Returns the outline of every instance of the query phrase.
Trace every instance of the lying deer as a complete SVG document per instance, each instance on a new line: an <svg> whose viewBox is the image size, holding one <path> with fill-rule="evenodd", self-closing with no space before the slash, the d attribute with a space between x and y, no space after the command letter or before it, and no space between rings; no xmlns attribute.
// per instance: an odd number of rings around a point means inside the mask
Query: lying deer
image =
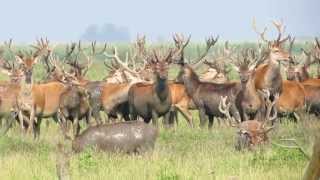
<svg viewBox="0 0 320 180"><path fill-rule="evenodd" d="M274 121L277 117L277 112L275 111L271 117L271 111L274 106L279 98L279 94L275 94L275 99L271 102L270 97L271 93L265 89L264 94L264 107L263 107L265 115L260 117L253 120L246 121L242 122L236 121L234 119L230 114L230 109L231 105L234 100L234 97L221 96L221 99L219 104L219 108L220 112L224 114L230 122L234 122L238 123L231 125L238 128L237 135L237 141L235 147L238 151L246 148L251 149L255 146L264 143L268 141L268 133L275 127L267 127L267 123Z"/></svg>

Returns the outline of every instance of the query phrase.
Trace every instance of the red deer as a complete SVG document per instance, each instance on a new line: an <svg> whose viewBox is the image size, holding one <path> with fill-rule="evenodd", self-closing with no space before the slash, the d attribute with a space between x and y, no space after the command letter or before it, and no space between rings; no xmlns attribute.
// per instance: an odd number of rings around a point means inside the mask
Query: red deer
<svg viewBox="0 0 320 180"><path fill-rule="evenodd" d="M171 113L172 113L170 118L175 118L177 122L177 111L179 111L187 121L187 122L190 127L194 127L193 118L192 113L188 110L192 109L196 109L196 108L192 100L188 94L187 93L185 87L182 83L169 83L169 87L171 95L172 101L172 106Z"/></svg>
<svg viewBox="0 0 320 180"><path fill-rule="evenodd" d="M143 82L144 80L140 78L140 71L137 71L128 67L128 64L123 62L120 58L118 54L117 48L113 48L113 54L104 53L105 56L112 59L117 65L117 68L123 69L121 76L118 81L113 81L115 77L111 77L112 81L100 81L92 82L88 83L85 87L91 94L90 100L90 104L92 108L92 114L95 119L101 124L101 118L99 114L100 110L102 110L108 115L110 119L113 118L117 118L118 113L122 115L125 120L129 120L128 94L130 87L135 83L139 82ZM114 68L112 64L109 68ZM106 64L108 67L110 65Z"/></svg>
<svg viewBox="0 0 320 180"><path fill-rule="evenodd" d="M260 64L257 68L255 72L255 76L254 80L256 89L261 90L265 89L270 91L271 95L271 99L275 93L281 93L282 89L282 79L280 71L280 62L285 61L289 61L291 55L282 48L283 44L289 39L289 35L288 37L282 39L283 32L284 30L283 23L273 22L273 23L276 28L278 32L278 36L276 40L270 41L265 39L264 35L267 29L265 28L263 32L258 32L255 25L255 21L254 20L253 25L254 30L259 34L261 39L268 44L268 48L266 54L266 63Z"/></svg>
<svg viewBox="0 0 320 180"><path fill-rule="evenodd" d="M211 129L213 124L214 117L222 117L224 116L218 109L220 97L223 96L229 96L238 94L241 88L238 83L227 83L221 84L206 82L201 82L198 76L189 65L185 63L183 56L183 50L179 64L180 64L180 71L177 79L182 81L185 85L187 94L191 97L195 105L199 111L200 121L200 127L203 128L207 121L208 116L209 120L208 128ZM234 103L232 109L232 114L238 120L240 119L239 114ZM211 38L207 40L207 44L211 45L210 44L214 45L218 39Z"/></svg>
<svg viewBox="0 0 320 180"><path fill-rule="evenodd" d="M153 53L153 57L150 57L149 62L155 75L153 84L139 83L135 84L130 88L129 93L129 100L130 114L132 115L132 119L136 119L137 115L138 116L142 117L147 124L152 118L152 123L157 126L157 121L159 116L164 116L164 123L168 125L169 117L170 113L169 112L172 103L170 90L168 84L168 71L169 65L172 61L172 49L164 56L160 56L154 49Z"/></svg>
<svg viewBox="0 0 320 180"><path fill-rule="evenodd" d="M262 144L268 141L268 132L270 132L273 128L273 126L269 127L266 126L269 121L273 122L277 117L277 114L276 109L271 117L271 111L275 105L279 97L278 93L277 95L276 93L273 101L270 100L270 92L268 91L264 91L264 104L265 102L263 109L265 109L264 116L260 117L262 119L256 119L242 122L235 125L238 129L237 136L237 141L235 145L236 150L241 150L245 148L247 148L251 149L255 146L261 144ZM229 121L233 122L234 118L230 116L230 109L232 104L233 98L230 98L229 102L227 102L227 97L225 96L220 98L222 99L221 100L219 104L219 110L226 116Z"/></svg>
<svg viewBox="0 0 320 180"><path fill-rule="evenodd" d="M6 134L6 133L9 129L14 121L15 118L17 117L16 112L18 112L18 100L17 98L19 94L20 90L20 85L19 85L23 72L18 69L14 64L15 63L10 64L9 62L2 59L1 60L1 71L6 74L10 76L10 81L8 82L2 82L0 85L0 121L2 125L0 135ZM1 121L4 119L6 121Z"/></svg>
<svg viewBox="0 0 320 180"><path fill-rule="evenodd" d="M105 125L94 126L87 129L74 139L72 143L72 149L76 152L80 152L84 150L89 147L95 147L99 150L109 152L134 153L143 153L154 148L155 142L158 136L158 129L150 125L143 122L137 121L131 122L122 122Z"/></svg>
<svg viewBox="0 0 320 180"><path fill-rule="evenodd" d="M261 95L256 88L254 83L255 71L256 64L259 60L258 57L253 49L246 49L241 52L238 56L237 60L234 67L237 71L239 73L241 86L241 90L239 93L236 97L235 102L240 114L241 120L242 121L251 120L249 119L254 119L258 111L261 107L262 102Z"/></svg>
<svg viewBox="0 0 320 180"><path fill-rule="evenodd" d="M305 106L305 91L303 86L300 82L296 81L283 80L282 85L282 92L280 95L279 100L276 106L277 110L280 115L292 115L296 122L299 120L299 116L296 112L304 108ZM292 55L292 50L295 38L289 38L290 45L289 48L289 53ZM292 67L292 62L289 63L288 71L290 71L291 65ZM293 56L289 56L291 57L290 61L295 60Z"/></svg>
<svg viewBox="0 0 320 180"><path fill-rule="evenodd" d="M32 72L33 66L37 61L37 60L44 50L48 49L48 41L40 40L38 43L37 51L30 56L26 56L22 54L16 57L18 61L20 61L22 71L24 72L23 77L25 80L20 83L21 91L20 89L18 101L19 110L30 117L28 122L29 128L28 126L29 131L34 133L35 138L39 136L40 132L40 126L42 118L53 117L58 122L57 113L59 108L61 95L67 90L68 86L58 81L41 84L34 84L32 78ZM23 124L22 122L19 123Z"/></svg>
<svg viewBox="0 0 320 180"><path fill-rule="evenodd" d="M304 64L302 66L296 65L293 64L298 64L298 62L293 58L291 63L287 70L287 76L288 80L291 80L296 79L302 83L302 84L309 85L320 86L320 79L316 78L313 78L309 75L308 70L311 65L315 63L319 63L320 51L320 47L317 46L319 45L316 45L311 51L307 51L303 49L302 50L304 54L306 57ZM316 40L316 44L320 44L319 43L317 37ZM314 60L311 59L314 58Z"/></svg>

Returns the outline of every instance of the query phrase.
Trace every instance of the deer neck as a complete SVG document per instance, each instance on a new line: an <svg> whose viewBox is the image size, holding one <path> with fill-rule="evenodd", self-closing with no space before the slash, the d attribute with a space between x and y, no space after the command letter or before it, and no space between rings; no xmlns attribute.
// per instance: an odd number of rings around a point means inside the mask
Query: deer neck
<svg viewBox="0 0 320 180"><path fill-rule="evenodd" d="M169 89L167 81L167 78L163 79L164 78L161 78L157 75L154 85L154 89L157 95L161 101L162 101L166 100L169 94Z"/></svg>
<svg viewBox="0 0 320 180"><path fill-rule="evenodd" d="M191 70L189 74L184 77L184 84L186 88L186 90L188 94L188 95L192 96L197 90L200 83L199 77L198 76L195 72Z"/></svg>
<svg viewBox="0 0 320 180"><path fill-rule="evenodd" d="M20 87L19 100L19 107L24 110L30 111L32 107L33 101L33 96L32 91L33 85L33 81L29 82L29 83L25 81L21 81L20 83Z"/></svg>
<svg viewBox="0 0 320 180"><path fill-rule="evenodd" d="M305 66L303 66L301 70L301 74L299 74L300 77L298 78L302 81L304 81L310 78L310 77L307 71L307 67Z"/></svg>
<svg viewBox="0 0 320 180"><path fill-rule="evenodd" d="M279 77L281 78L280 67L280 62L275 59L273 59L269 58L268 64L268 68L266 73L266 77L270 80L271 80L275 79Z"/></svg>
<svg viewBox="0 0 320 180"><path fill-rule="evenodd" d="M255 100L253 99L259 98L257 94L257 92L255 86L254 80L251 76L248 81L245 83L241 83L242 89L244 93L245 97L250 97L250 99Z"/></svg>

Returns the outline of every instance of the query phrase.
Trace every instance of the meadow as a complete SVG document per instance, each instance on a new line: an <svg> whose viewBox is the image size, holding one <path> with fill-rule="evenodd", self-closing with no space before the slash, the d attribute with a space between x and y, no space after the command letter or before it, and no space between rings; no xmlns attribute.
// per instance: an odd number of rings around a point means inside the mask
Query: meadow
<svg viewBox="0 0 320 180"><path fill-rule="evenodd" d="M137 179L180 180L189 179L224 179L263 180L270 179L274 180L301 179L308 160L298 149L288 149L280 147L275 144L285 144L280 139L294 138L303 149L310 154L315 134L319 132L320 122L317 118L303 113L301 121L295 123L285 116L282 121L270 134L270 143L257 148L253 151L238 152L234 148L236 129L227 125L223 118L219 124L215 121L213 131L198 128L199 121L196 110L194 114L196 128L190 129L183 118L179 115L179 125L171 130L166 130L160 127L160 134L154 151L141 155L112 154L97 152L93 149L88 149L84 152L77 154L72 154L70 158L70 169L71 179ZM50 122L48 127L42 122L40 140L33 140L31 136L20 133L18 126L13 127L6 136L0 137L0 179L7 180L34 179L45 180L57 179L56 171L57 147L57 143L62 141L61 132L58 127L52 120L48 119ZM107 75L107 71L103 65L103 57L97 57L89 71L87 77L91 80L100 80ZM197 55L198 47L204 47L204 44L194 44L187 48L187 55L192 58ZM39 63L35 70L35 81L43 79L44 70ZM119 49L122 54L130 47L126 44L119 44ZM249 47L255 45L252 43L238 43L234 47ZM298 43L294 50L296 54L306 44ZM170 77L174 78L177 73L176 67L170 71ZM57 50L58 54L62 54L64 47L58 45ZM238 79L237 75L234 71L230 73L231 79ZM70 150L70 142L66 141L66 146ZM1 75L2 80L8 77ZM20 49L26 46L19 46Z"/></svg>

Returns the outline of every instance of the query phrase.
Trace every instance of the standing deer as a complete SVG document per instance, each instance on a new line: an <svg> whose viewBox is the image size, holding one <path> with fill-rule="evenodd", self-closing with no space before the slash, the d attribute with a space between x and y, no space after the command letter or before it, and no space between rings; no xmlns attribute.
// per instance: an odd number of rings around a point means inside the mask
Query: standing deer
<svg viewBox="0 0 320 180"><path fill-rule="evenodd" d="M256 64L258 61L257 55L255 53L253 49L247 49L242 51L241 55L239 55L236 63L235 64L235 68L239 74L240 78L241 87L241 91L239 93L236 97L236 104L240 114L241 120L242 121L251 120L249 119L254 119L256 115L261 107L262 103L261 95L257 90L254 83L255 72L255 68Z"/></svg>
<svg viewBox="0 0 320 180"><path fill-rule="evenodd" d="M194 71L189 65L185 63L184 58L183 51L181 51L181 58L179 63L180 67L180 71L178 75L177 79L183 82L185 86L187 94L191 97L195 105L199 111L200 121L200 127L203 128L207 121L207 116L209 119L208 129L212 129L214 117L223 117L223 114L218 110L219 103L218 103L221 96L228 96L235 95L239 92L241 88L239 84L235 83L227 83L221 84L206 82L201 82L198 76ZM233 103L232 110L232 114L238 121L240 118L237 109ZM207 47L212 46L217 42L218 38L214 39L215 38L211 38L207 40Z"/></svg>
<svg viewBox="0 0 320 180"><path fill-rule="evenodd" d="M273 21L273 24L276 28L278 32L278 36L276 40L272 41L266 40L265 35L267 28L265 28L263 32L259 32L256 28L255 21L253 21L253 28L255 32L259 34L262 40L267 43L268 47L266 54L266 60L265 58L266 63L260 64L257 68L255 72L254 82L256 89L261 90L268 90L271 94L270 98L272 99L274 94L280 93L281 95L282 89L282 79L280 71L280 62L290 61L290 54L284 50L283 45L289 38L290 36L283 38L282 37L284 29L282 21L281 23Z"/></svg>
<svg viewBox="0 0 320 180"><path fill-rule="evenodd" d="M157 120L159 116L164 116L164 122L168 124L170 112L169 111L171 107L172 102L171 95L168 83L168 71L169 65L172 61L172 49L164 56L160 56L154 49L153 56L149 60L149 62L155 75L153 84L137 83L132 86L129 91L129 99L130 113L135 120L137 116L141 116L147 124L152 118L152 123L157 126Z"/></svg>

